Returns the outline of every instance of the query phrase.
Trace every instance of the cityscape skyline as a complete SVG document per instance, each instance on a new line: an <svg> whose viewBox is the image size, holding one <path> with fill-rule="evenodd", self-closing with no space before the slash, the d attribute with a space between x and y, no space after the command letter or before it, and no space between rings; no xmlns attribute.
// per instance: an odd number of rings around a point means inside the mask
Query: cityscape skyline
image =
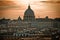
<svg viewBox="0 0 60 40"><path fill-rule="evenodd" d="M32 0L34 1L30 0L16 0L18 1L14 0L12 1L0 1L0 40L60 40L60 2L56 1L58 2L53 1L55 2L51 1L46 1L38 0L40 1L36 0ZM28 2L31 1L31 2L32 3ZM27 5L29 3L31 4ZM41 1L43 2L40 2Z"/></svg>
<svg viewBox="0 0 60 40"><path fill-rule="evenodd" d="M23 20L24 13L28 6L28 4L25 4L26 1L24 0L22 1L17 2L19 1L8 1L2 0L4 1L0 1L0 18L15 19L17 19L19 15ZM37 0L33 1L29 0L33 3L30 3L31 8L34 12L35 16L35 18L45 18L47 16L50 18L60 18L60 10L59 12L60 8L60 3L54 3L44 2L40 2L40 0L39 1ZM24 3L22 2L24 1Z"/></svg>

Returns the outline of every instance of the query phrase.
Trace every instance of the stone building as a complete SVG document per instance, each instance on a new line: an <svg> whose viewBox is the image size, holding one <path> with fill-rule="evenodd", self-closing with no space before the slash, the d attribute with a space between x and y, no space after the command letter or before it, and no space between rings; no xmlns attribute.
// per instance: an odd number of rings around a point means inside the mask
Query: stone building
<svg viewBox="0 0 60 40"><path fill-rule="evenodd" d="M31 9L30 5L28 6L28 9L25 11L23 20L20 18L20 16L18 17L18 19L15 19L15 20L5 19L4 17L3 19L0 19L0 36L8 35L7 38L8 39L8 36L9 36L9 38L11 38L11 36L13 36L13 39L12 40L15 40L15 36L17 36L16 38L18 38L18 40L24 40L25 39L25 40L37 40L40 39L40 36L39 35L42 33L42 34L48 34L51 35L51 31L50 30L54 29L59 31L60 30L60 18L55 18L55 19L48 18L48 16L45 17L45 18L35 18L34 11ZM20 37L21 35L23 35L23 37L25 36L28 36L28 38L23 38L23 39L20 39L19 37ZM49 40L51 40L51 37L46 38L45 35L44 35L44 37L42 40L44 39L44 40L47 39L48 40L48 38L49 38ZM36 35L36 36L38 36L38 38L36 38L34 37L35 36L35 34L39 34L39 35ZM29 38L29 36L34 37L34 38ZM33 34L32 36L31 34ZM20 36L18 37L18 36ZM17 36L18 35L18 36ZM34 36L33 35L34 35ZM45 39L44 38L45 38Z"/></svg>

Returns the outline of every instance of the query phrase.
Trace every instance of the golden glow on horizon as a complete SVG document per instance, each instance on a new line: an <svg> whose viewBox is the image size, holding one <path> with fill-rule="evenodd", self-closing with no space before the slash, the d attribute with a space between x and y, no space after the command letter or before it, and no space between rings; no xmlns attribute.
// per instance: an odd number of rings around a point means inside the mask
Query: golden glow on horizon
<svg viewBox="0 0 60 40"><path fill-rule="evenodd" d="M13 1L18 4L20 4L20 3L28 5L35 2L35 1L39 1L37 0L10 0ZM38 0L41 1L48 1L46 0Z"/></svg>
<svg viewBox="0 0 60 40"><path fill-rule="evenodd" d="M6 2L6 1L2 3L5 3L1 5L7 5L8 3L8 8L6 10L2 10L1 9L0 14L1 19L2 17L9 18L13 19L14 18L15 19L16 17L17 19L19 15L21 18L23 18L24 14L25 11L29 4L30 4L31 7L35 14L36 19L37 18L39 17L43 18L47 16L49 16L49 18L53 18L60 17L60 10L59 12L60 8L60 4L56 3L44 3L39 1L49 1L47 0L9 0L12 2ZM14 6L12 5L18 6L13 8L12 6ZM11 6L11 8L9 7ZM1 2L0 1L0 3L1 3ZM10 3L10 6L9 5ZM2 9L3 9L3 8L2 7Z"/></svg>

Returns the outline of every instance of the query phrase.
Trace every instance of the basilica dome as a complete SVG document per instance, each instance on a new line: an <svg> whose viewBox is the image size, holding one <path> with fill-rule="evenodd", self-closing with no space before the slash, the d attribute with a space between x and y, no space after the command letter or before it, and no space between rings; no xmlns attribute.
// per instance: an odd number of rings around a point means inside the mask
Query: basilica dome
<svg viewBox="0 0 60 40"><path fill-rule="evenodd" d="M24 20L29 21L35 20L35 17L34 12L31 8L30 5L29 5L27 10L25 11L24 16Z"/></svg>
<svg viewBox="0 0 60 40"><path fill-rule="evenodd" d="M24 15L27 16L34 16L34 12L33 11L30 7L30 5L29 5L27 10L26 10Z"/></svg>

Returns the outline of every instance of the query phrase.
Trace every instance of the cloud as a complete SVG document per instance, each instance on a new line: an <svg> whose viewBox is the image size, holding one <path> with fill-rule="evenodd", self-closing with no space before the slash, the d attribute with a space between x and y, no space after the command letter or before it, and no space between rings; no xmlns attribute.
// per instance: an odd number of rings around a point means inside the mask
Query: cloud
<svg viewBox="0 0 60 40"><path fill-rule="evenodd" d="M16 5L17 4L12 1L0 1L0 10L4 10L10 8L14 8L17 9L15 8L19 9L17 8L22 9L25 7L21 7L24 5L18 5L20 6Z"/></svg>
<svg viewBox="0 0 60 40"><path fill-rule="evenodd" d="M9 5L14 5L16 4L12 1L0 1L0 6L6 5L4 6Z"/></svg>
<svg viewBox="0 0 60 40"><path fill-rule="evenodd" d="M60 4L51 3L47 3L45 0L45 3L41 2L39 1L41 0L32 0L34 1L31 0L31 8L32 8L34 12L36 17L38 16L43 17L48 16L52 18L59 17L60 17ZM0 17L4 17L14 19L12 18L17 18L19 16L23 17L24 13L26 9L27 5L23 5L23 4L19 2L19 5L17 5L18 2L15 3L14 1L0 1ZM15 0L15 1L16 1L17 0ZM50 2L51 2L51 1L50 0Z"/></svg>

